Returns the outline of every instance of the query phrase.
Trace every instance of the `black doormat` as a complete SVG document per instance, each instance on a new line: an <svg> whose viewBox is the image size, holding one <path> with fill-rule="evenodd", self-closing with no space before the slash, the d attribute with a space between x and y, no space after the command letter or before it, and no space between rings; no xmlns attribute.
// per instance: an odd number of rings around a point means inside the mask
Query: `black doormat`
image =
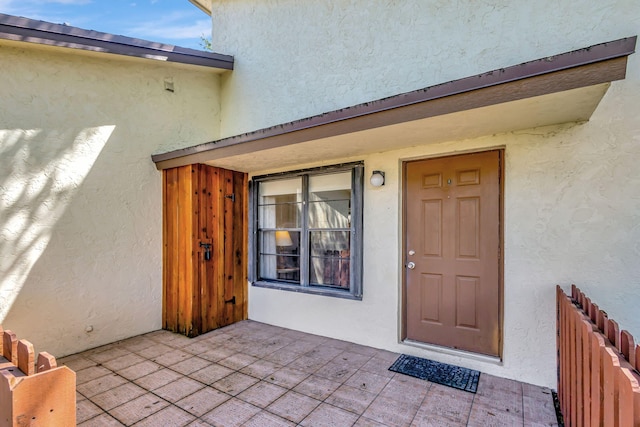
<svg viewBox="0 0 640 427"><path fill-rule="evenodd" d="M480 375L479 371L469 369L416 357L402 354L392 365L389 370L440 384L473 393L476 393Z"/></svg>

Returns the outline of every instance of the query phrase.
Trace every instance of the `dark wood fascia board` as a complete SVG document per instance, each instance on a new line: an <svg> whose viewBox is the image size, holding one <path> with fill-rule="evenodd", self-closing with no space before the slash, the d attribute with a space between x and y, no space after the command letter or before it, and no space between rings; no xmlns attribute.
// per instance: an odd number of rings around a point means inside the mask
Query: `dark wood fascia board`
<svg viewBox="0 0 640 427"><path fill-rule="evenodd" d="M0 14L0 39L33 43L49 46L68 48L142 58L228 70L233 70L234 60L232 56L208 52L123 36L105 33L9 15Z"/></svg>
<svg viewBox="0 0 640 427"><path fill-rule="evenodd" d="M341 109L259 130L151 156L158 168L171 167L172 161L186 156L191 160L204 161L206 156L213 159L302 142L461 111L623 79L626 74L626 58L635 51L637 35L592 46L586 48L528 62L390 97Z"/></svg>
<svg viewBox="0 0 640 427"><path fill-rule="evenodd" d="M189 0L192 4L205 13L210 16L212 12L210 8L206 6L203 2L196 0Z"/></svg>

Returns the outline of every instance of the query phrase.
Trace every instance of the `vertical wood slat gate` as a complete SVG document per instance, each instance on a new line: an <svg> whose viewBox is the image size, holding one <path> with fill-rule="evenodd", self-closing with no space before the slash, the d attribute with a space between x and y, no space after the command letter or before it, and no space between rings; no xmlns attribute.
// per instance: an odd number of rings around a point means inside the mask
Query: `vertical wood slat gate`
<svg viewBox="0 0 640 427"><path fill-rule="evenodd" d="M232 171L200 164L186 166L163 170L163 328L192 337L247 318L247 177L245 173Z"/></svg>
<svg viewBox="0 0 640 427"><path fill-rule="evenodd" d="M558 357L558 397L566 426L612 426L640 426L640 376L638 372L640 365L640 345L636 346L632 335L626 331L620 331L618 324L613 320L577 288L573 285L570 299L557 285L557 335Z"/></svg>

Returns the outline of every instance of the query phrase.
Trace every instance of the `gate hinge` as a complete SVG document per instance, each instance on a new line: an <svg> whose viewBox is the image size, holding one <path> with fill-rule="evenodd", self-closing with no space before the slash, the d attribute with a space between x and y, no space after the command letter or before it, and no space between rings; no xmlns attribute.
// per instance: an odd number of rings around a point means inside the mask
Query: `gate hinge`
<svg viewBox="0 0 640 427"><path fill-rule="evenodd" d="M235 202L235 193L230 193L232 194L228 194L224 196L225 198L229 199L233 202Z"/></svg>

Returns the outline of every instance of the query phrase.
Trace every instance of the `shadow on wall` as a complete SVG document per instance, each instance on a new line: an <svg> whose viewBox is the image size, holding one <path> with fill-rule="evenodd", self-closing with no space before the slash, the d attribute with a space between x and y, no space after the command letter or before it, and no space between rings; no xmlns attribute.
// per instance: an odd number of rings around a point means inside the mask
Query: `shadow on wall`
<svg viewBox="0 0 640 427"><path fill-rule="evenodd" d="M21 290L31 270L48 245L56 224L64 213L114 131L115 126L109 125L89 128L45 131L37 129L0 129L0 325L5 319Z"/></svg>

